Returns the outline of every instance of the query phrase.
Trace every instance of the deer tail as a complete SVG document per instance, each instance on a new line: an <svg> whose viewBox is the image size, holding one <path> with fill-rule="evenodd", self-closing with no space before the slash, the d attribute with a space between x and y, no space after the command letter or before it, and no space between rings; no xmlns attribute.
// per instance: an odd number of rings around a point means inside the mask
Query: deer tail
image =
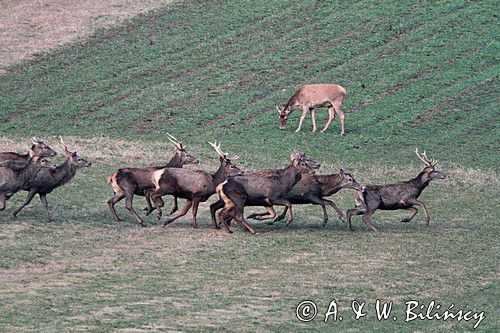
<svg viewBox="0 0 500 333"><path fill-rule="evenodd" d="M116 195L120 195L123 194L123 191L118 184L116 178L116 173L112 174L108 177L107 182L108 185L111 184L113 190Z"/></svg>

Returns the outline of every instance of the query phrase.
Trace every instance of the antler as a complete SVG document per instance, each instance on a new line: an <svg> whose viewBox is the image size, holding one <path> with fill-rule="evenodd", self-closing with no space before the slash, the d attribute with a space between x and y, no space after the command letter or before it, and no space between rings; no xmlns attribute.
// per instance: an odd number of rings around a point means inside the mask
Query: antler
<svg viewBox="0 0 500 333"><path fill-rule="evenodd" d="M69 151L66 145L63 140L62 136L59 136L61 143L63 146L65 150L66 155L71 155L72 153L73 152Z"/></svg>
<svg viewBox="0 0 500 333"><path fill-rule="evenodd" d="M429 160L426 154L426 151L424 150L421 155L418 152L418 148L416 148L415 151L415 153L420 160L427 166L434 166L437 164L437 160L432 159L430 160Z"/></svg>
<svg viewBox="0 0 500 333"><path fill-rule="evenodd" d="M223 158L227 160L232 161L236 160L240 157L237 155L231 158L228 157L228 153L224 153L221 149L220 147L221 143L217 144L217 141L214 141L214 143L207 141L207 143L211 145L214 150Z"/></svg>
<svg viewBox="0 0 500 333"><path fill-rule="evenodd" d="M183 146L182 142L178 140L173 136L168 133L166 133L168 137L167 137L174 145L177 149L182 150L184 149Z"/></svg>

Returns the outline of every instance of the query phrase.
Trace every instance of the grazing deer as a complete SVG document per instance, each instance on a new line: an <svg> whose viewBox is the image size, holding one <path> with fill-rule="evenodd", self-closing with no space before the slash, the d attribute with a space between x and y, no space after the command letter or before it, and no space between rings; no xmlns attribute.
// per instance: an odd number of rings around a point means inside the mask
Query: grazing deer
<svg viewBox="0 0 500 333"><path fill-rule="evenodd" d="M46 144L40 140L35 137L32 137L33 144L27 154L20 154L13 152L0 152L0 161L20 161L29 162L30 158L37 157L53 157L58 154L53 150Z"/></svg>
<svg viewBox="0 0 500 333"><path fill-rule="evenodd" d="M60 136L61 143L64 148L64 153L67 158L65 162L53 169L42 169L36 176L35 180L22 189L29 192L24 202L15 210L10 214L12 218L15 218L20 211L27 205L28 205L36 194L38 194L43 205L49 222L52 222L53 220L48 208L48 204L46 196L52 192L55 189L69 182L74 176L79 168L91 166L91 162L84 159L75 151L73 152L69 151L62 138Z"/></svg>
<svg viewBox="0 0 500 333"><path fill-rule="evenodd" d="M335 117L338 116L341 126L341 135L344 135L344 123L345 115L341 108L343 100L347 92L343 87L335 84L314 84L312 85L307 85L302 87L294 94L283 108L277 107L279 115L279 126L280 130L284 130L289 116L294 109L302 108L302 113L298 127L295 132L299 132L302 126L304 120L309 110L313 126L313 132L316 132L315 112L314 108L327 107L329 114L328 120L325 126L321 131L321 133L325 132Z"/></svg>
<svg viewBox="0 0 500 333"><path fill-rule="evenodd" d="M294 149L291 154L291 163L288 167L272 172L268 170L261 172L255 172L247 175L231 177L217 188L218 195L225 203L224 209L219 214L219 219L224 225L227 232L232 233L226 221L226 217L233 217L242 227L254 234L257 232L246 222L243 214L245 206L264 206L269 212L269 216L273 205L280 205L288 207L290 211L290 217L288 224L293 221L292 206L286 196L301 179L303 173L310 173L315 169L319 168L320 164L307 157L304 153L300 153ZM257 217L257 219L268 219L267 215ZM211 207L212 218L214 215L214 204Z"/></svg>
<svg viewBox="0 0 500 333"><path fill-rule="evenodd" d="M112 183L113 190L115 194L107 203L116 221L121 221L114 208L115 204L126 197L126 207L141 225L146 226L141 217L137 214L133 208L132 203L134 195L145 196L148 205L147 212L147 216L153 210L149 195L149 192L155 189L155 179L160 177L163 172L168 168L181 168L186 164L196 164L200 162L186 150L183 144L174 137L167 133L169 139L173 144L176 150L175 153L167 164L163 166L144 168L123 168L108 177L108 184ZM172 212L177 211L177 199L175 196L175 204ZM163 206L163 201L158 197L158 204Z"/></svg>
<svg viewBox="0 0 500 333"><path fill-rule="evenodd" d="M239 157L228 158L228 153L224 153L217 142L212 143L208 142L220 157L220 165L216 172L212 174L199 170L196 171L183 169L168 169L159 177L155 181L156 190L151 193L151 198L155 204L157 209L159 220L162 214L160 206L157 203L156 199L164 195L173 195L187 200L181 211L175 216L168 219L164 222L164 227L187 213L192 206L193 219L192 224L197 229L197 221L196 221L198 206L200 202L204 202L216 192L216 187L230 176L242 175L243 171L232 163Z"/></svg>
<svg viewBox="0 0 500 333"><path fill-rule="evenodd" d="M339 173L326 175L304 174L301 179L285 197L292 205L303 204L321 205L323 212L323 228L328 221L328 215L326 209L326 205L332 206L337 213L340 219L345 222L344 215L336 205L334 201L324 198L334 194L343 189L351 189L360 190L361 186L354 179L350 172L341 168ZM284 210L274 221L279 221L285 218L288 209L286 206ZM254 213L246 218L257 218L268 215L267 213ZM268 216L269 220L275 216Z"/></svg>
<svg viewBox="0 0 500 333"><path fill-rule="evenodd" d="M6 206L6 201L14 194L32 183L42 168L54 168L55 166L49 161L43 157L35 156L27 161L11 160L0 162L0 211L4 210Z"/></svg>
<svg viewBox="0 0 500 333"><path fill-rule="evenodd" d="M429 185L430 181L437 179L444 179L447 177L445 173L436 169L437 160L428 160L425 150L420 156L417 148L415 152L419 159L424 163L424 167L416 177L407 181L403 181L392 184L382 185L369 185L360 190L355 193L355 208L350 209L346 212L349 230L352 230L351 221L352 216L357 215L364 215L362 219L372 230L377 231L377 228L370 223L370 218L377 209L384 210L397 210L402 209L409 210L413 214L408 218L402 219L401 222L410 222L414 216L419 212L414 206L418 206L422 208L428 226L430 222L430 217L424 203L418 199L423 190Z"/></svg>

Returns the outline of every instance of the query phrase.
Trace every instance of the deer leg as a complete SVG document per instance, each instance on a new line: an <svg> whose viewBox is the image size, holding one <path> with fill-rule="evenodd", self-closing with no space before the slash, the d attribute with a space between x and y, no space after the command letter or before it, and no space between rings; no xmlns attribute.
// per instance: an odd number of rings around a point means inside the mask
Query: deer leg
<svg viewBox="0 0 500 333"><path fill-rule="evenodd" d="M154 210L154 209L151 202L150 194L146 189L144 192L145 196L146 204L147 202L147 207L143 209L146 213L146 216L149 216Z"/></svg>
<svg viewBox="0 0 500 333"><path fill-rule="evenodd" d="M347 222L347 226L348 230L352 230L351 220L352 216L359 215L363 215L365 212L365 208L363 207L358 207L351 209L347 210L346 214Z"/></svg>
<svg viewBox="0 0 500 333"><path fill-rule="evenodd" d="M29 192L26 198L22 204L15 210L9 215L13 218L15 218L20 211L27 205L30 203L33 198L37 193L33 190Z"/></svg>
<svg viewBox="0 0 500 333"><path fill-rule="evenodd" d="M421 207L423 211L424 217L425 215L426 225L428 226L430 222L430 217L425 205L424 204L423 202L417 199L411 199L413 200L408 200L408 204L409 203L413 205L417 205Z"/></svg>
<svg viewBox="0 0 500 333"><path fill-rule="evenodd" d="M231 207L227 207L222 210L219 214L219 221L223 223L225 230L226 228L227 233L232 233L234 232L230 230L228 222L227 223L226 219L233 209L234 211L234 207L232 205Z"/></svg>
<svg viewBox="0 0 500 333"><path fill-rule="evenodd" d="M345 115L343 111L342 112L341 107L340 105L336 107L335 110L338 115L341 126L341 135L344 135L344 131Z"/></svg>
<svg viewBox="0 0 500 333"><path fill-rule="evenodd" d="M343 214L340 210L336 205L334 201L326 199L322 199L326 202L325 203L333 207L334 209L337 213L341 221L346 222L345 218Z"/></svg>
<svg viewBox="0 0 500 333"><path fill-rule="evenodd" d="M210 205L210 210L212 221L212 222L214 229L220 229L219 223L217 223L216 217L215 215L217 210L218 210L224 207L225 204L223 200L219 199L218 201Z"/></svg>
<svg viewBox="0 0 500 333"><path fill-rule="evenodd" d="M273 219L276 215L276 213L273 207L271 206L266 206L267 213L262 215L256 216L255 219L260 220Z"/></svg>
<svg viewBox="0 0 500 333"><path fill-rule="evenodd" d="M418 212L418 210L417 209L413 207L408 207L410 208L406 208L404 209L408 210L412 212L412 215L408 218L404 218L400 221L403 222L410 222L413 218Z"/></svg>
<svg viewBox="0 0 500 333"><path fill-rule="evenodd" d="M175 195L174 197L174 207L173 205L172 209L169 214L170 215L174 213L178 210L178 199Z"/></svg>
<svg viewBox="0 0 500 333"><path fill-rule="evenodd" d="M328 221L328 215L326 209L326 205L324 204L328 201L321 198L315 196L310 195L304 196L306 197L304 198L308 200L313 204L317 205L321 205L323 212L324 216L323 218L323 222L322 226L325 227Z"/></svg>
<svg viewBox="0 0 500 333"><path fill-rule="evenodd" d="M374 214L375 210L370 209L370 207L367 207L367 210L362 219L365 224L373 230L373 231L378 232L378 229L369 221L370 217Z"/></svg>
<svg viewBox="0 0 500 333"><path fill-rule="evenodd" d="M235 206L236 210L235 215L234 214L234 219L245 229L246 229L255 235L259 235L258 234L245 220L243 214L243 210L236 207Z"/></svg>
<svg viewBox="0 0 500 333"><path fill-rule="evenodd" d="M298 127L295 132L299 132L302 126L304 120L307 114L308 108L305 106L303 106L302 110L302 114L300 118Z"/></svg>
<svg viewBox="0 0 500 333"><path fill-rule="evenodd" d="M267 215L270 213L267 211L264 213L253 213L247 216L247 219L256 219L254 218Z"/></svg>
<svg viewBox="0 0 500 333"><path fill-rule="evenodd" d="M275 222L277 222L283 220L286 216L287 210L288 212L288 207L285 206L285 207L282 213L277 217L275 219L273 222L270 222L268 224L272 225L274 221Z"/></svg>
<svg viewBox="0 0 500 333"><path fill-rule="evenodd" d="M320 133L324 133L328 128L331 123L335 117L334 109L335 108L332 107L328 108L328 110L329 116L324 128L322 129Z"/></svg>
<svg viewBox="0 0 500 333"><path fill-rule="evenodd" d="M144 222L141 217L137 214L133 208L132 204L133 202L133 193L127 193L125 194L126 198L125 208L133 215L141 226L146 226Z"/></svg>
<svg viewBox="0 0 500 333"><path fill-rule="evenodd" d="M6 205L6 198L5 194L0 194L0 211L3 211L5 209Z"/></svg>
<svg viewBox="0 0 500 333"><path fill-rule="evenodd" d="M193 218L192 225L194 228L198 228L197 222L196 219L198 208L200 201L200 199L195 197L192 201L192 212Z"/></svg>
<svg viewBox="0 0 500 333"><path fill-rule="evenodd" d="M290 202L286 199L279 199L272 202L273 205L279 205L284 206L288 208L289 212L290 219L287 222L287 227L293 220L293 215L292 206Z"/></svg>
<svg viewBox="0 0 500 333"><path fill-rule="evenodd" d="M177 219L187 214L192 205L192 200L187 200L184 206L181 211L177 215L173 217L168 219L164 222L164 226L171 223Z"/></svg>
<svg viewBox="0 0 500 333"><path fill-rule="evenodd" d="M53 222L53 219L49 211L48 204L46 196L46 194L43 194L39 193L39 196L41 201L43 205L47 216L48 222Z"/></svg>
<svg viewBox="0 0 500 333"><path fill-rule="evenodd" d="M313 127L312 132L316 132L316 126L315 115L315 111L314 109L310 109L310 114L312 122Z"/></svg>
<svg viewBox="0 0 500 333"><path fill-rule="evenodd" d="M125 198L125 196L122 192L122 194L116 195L107 201L109 207L115 220L118 222L122 221L121 220L118 216L115 209L115 204L124 198Z"/></svg>

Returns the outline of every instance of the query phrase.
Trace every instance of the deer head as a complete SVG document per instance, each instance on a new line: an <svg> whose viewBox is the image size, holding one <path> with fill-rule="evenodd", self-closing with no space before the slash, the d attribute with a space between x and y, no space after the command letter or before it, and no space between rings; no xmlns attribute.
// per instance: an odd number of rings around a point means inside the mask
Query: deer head
<svg viewBox="0 0 500 333"><path fill-rule="evenodd" d="M433 159L429 160L427 157L425 149L420 155L418 152L418 148L415 148L415 153L420 160L424 163L424 167L421 171L421 174L424 174L426 179L430 180L439 179L444 179L448 176L443 172L441 171L436 169L436 167L437 161Z"/></svg>
<svg viewBox="0 0 500 333"><path fill-rule="evenodd" d="M40 156L41 157L53 157L57 155L57 153L53 150L41 140L35 137L32 137L31 141L32 140L33 144L29 152L30 157Z"/></svg>
<svg viewBox="0 0 500 333"><path fill-rule="evenodd" d="M227 172L227 177L243 175L244 172L239 168L235 165L231 163L239 158L237 155L231 158L228 153L224 153L221 149L220 147L221 143L217 144L217 142L212 143L208 141L207 142L217 153L220 156L221 168Z"/></svg>
<svg viewBox="0 0 500 333"><path fill-rule="evenodd" d="M351 172L343 167L342 166L339 173L341 177L341 181L340 186L342 188L360 190L362 189L361 185L357 183L351 174Z"/></svg>
<svg viewBox="0 0 500 333"><path fill-rule="evenodd" d="M62 145L63 145L65 153L65 156L67 156L69 160L69 162L77 166L78 167L90 167L92 163L86 160L82 157L75 151L73 152L69 151L63 140L62 136L60 136L60 140Z"/></svg>
<svg viewBox="0 0 500 333"><path fill-rule="evenodd" d="M167 134L167 138L174 146L176 150L176 154L180 157L181 164L198 164L199 162L196 158L186 151L184 146L182 142L178 140L173 136L168 133Z"/></svg>
<svg viewBox="0 0 500 333"><path fill-rule="evenodd" d="M56 168L56 166L50 161L44 157L41 157L37 156L39 157L34 157L35 164L42 168L47 168L52 170Z"/></svg>
<svg viewBox="0 0 500 333"><path fill-rule="evenodd" d="M279 114L278 123L279 121L279 128L280 130L284 130L288 117L291 112L290 108L288 107L281 107L277 105L276 104L276 108Z"/></svg>
<svg viewBox="0 0 500 333"><path fill-rule="evenodd" d="M298 151L294 149L291 153L290 157L292 162L294 166L298 167L301 172L306 173L312 173L315 169L319 169L321 165L317 162L308 157L305 153L301 152Z"/></svg>

